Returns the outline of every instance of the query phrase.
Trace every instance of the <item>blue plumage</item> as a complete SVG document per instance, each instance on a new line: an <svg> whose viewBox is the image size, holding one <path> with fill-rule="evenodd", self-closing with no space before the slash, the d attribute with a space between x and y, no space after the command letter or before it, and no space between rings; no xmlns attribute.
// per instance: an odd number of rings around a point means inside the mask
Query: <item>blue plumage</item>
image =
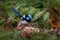
<svg viewBox="0 0 60 40"><path fill-rule="evenodd" d="M24 20L28 22L32 20L32 16L28 14L29 15L25 15L21 16L19 12L13 7L12 8L13 11L16 15L17 16L21 18L22 16L22 20Z"/></svg>
<svg viewBox="0 0 60 40"><path fill-rule="evenodd" d="M28 14L29 15L23 15L23 19L29 22L30 21L32 20L32 16Z"/></svg>
<svg viewBox="0 0 60 40"><path fill-rule="evenodd" d="M13 6L12 8L13 12L17 15L15 16L19 16L20 18L20 12L18 12Z"/></svg>

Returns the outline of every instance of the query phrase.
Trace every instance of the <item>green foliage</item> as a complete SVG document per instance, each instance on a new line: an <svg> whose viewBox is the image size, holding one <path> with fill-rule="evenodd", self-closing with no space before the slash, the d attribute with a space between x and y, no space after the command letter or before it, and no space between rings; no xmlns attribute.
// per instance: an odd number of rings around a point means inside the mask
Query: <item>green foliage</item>
<svg viewBox="0 0 60 40"><path fill-rule="evenodd" d="M41 32L38 33L31 38L31 40L57 40L57 37L54 35L50 35L52 34L45 33L41 31Z"/></svg>
<svg viewBox="0 0 60 40"><path fill-rule="evenodd" d="M50 18L50 13L48 11L47 13L43 15L43 20L45 21Z"/></svg>
<svg viewBox="0 0 60 40"><path fill-rule="evenodd" d="M56 6L60 6L60 0L49 0L50 5L54 7Z"/></svg>
<svg viewBox="0 0 60 40"><path fill-rule="evenodd" d="M1 18L0 19L0 29L2 29L5 24L5 20Z"/></svg>
<svg viewBox="0 0 60 40"><path fill-rule="evenodd" d="M53 35L46 33L45 33L42 31L41 31L38 33L34 35L29 39L30 38L24 38L19 35L20 33L20 31L16 30L12 30L10 31L6 30L4 31L0 30L0 40L57 40L57 38L55 34Z"/></svg>
<svg viewBox="0 0 60 40"><path fill-rule="evenodd" d="M4 30L6 31L1 30L0 33L0 40L12 40L16 38L16 36L17 38L20 33L20 31L14 30L10 30L12 31Z"/></svg>
<svg viewBox="0 0 60 40"><path fill-rule="evenodd" d="M44 1L41 1L41 0L19 0L17 1L15 0L15 1L11 1L11 0L8 1L4 1L3 5L4 4L4 8L5 8L6 13L8 15L8 17L11 17L12 18L12 22L15 22L15 21L18 22L19 21L19 18L17 17L16 16L15 13L12 11L12 9L10 8L15 7L17 11L19 11L20 12L20 15L29 14L32 15L33 18L32 21L38 22L39 25L41 25L41 24L44 26L48 29L50 28L50 25L49 24L44 24L47 19L49 19L50 16L50 13L48 12L44 14L44 15L42 16L42 20L41 20L41 15L44 13L45 10L46 10L46 3ZM39 9L34 7L37 7L43 5L42 8ZM49 25L49 27L47 27ZM40 3L40 2L42 2ZM41 3L43 3L41 4ZM29 5L29 4L31 4ZM36 21L35 20L36 20ZM40 21L41 20L41 21ZM39 23L40 22L40 23Z"/></svg>
<svg viewBox="0 0 60 40"><path fill-rule="evenodd" d="M14 21L18 22L19 20L19 19L14 13L11 8L14 7L15 7L17 11L19 11L21 15L28 14L32 15L33 18L32 21L37 22L39 24L39 28L42 24L46 29L50 29L51 27L51 25L45 21L48 21L46 20L50 18L50 14L51 13L47 12L42 16L40 16L46 9L44 8L47 8L47 2L49 2L49 3L52 7L59 6L60 6L60 0L17 0L19 1L15 0L3 0L5 1L0 0L1 1L4 3L2 3L0 2L1 6L3 4L4 12L5 14L4 15L8 16L6 17L11 17L12 18L12 22L16 22ZM40 32L35 35L31 37L31 39L21 37L19 34L20 34L20 31L14 30L9 31L7 30L2 31L1 28L2 30L2 28L5 24L5 20L1 19L0 20L0 40L57 40L57 39L56 35L52 35L47 33L41 32ZM41 3L42 3L42 7L41 8ZM38 8L39 6L40 8ZM2 15L3 15L3 14L2 13Z"/></svg>

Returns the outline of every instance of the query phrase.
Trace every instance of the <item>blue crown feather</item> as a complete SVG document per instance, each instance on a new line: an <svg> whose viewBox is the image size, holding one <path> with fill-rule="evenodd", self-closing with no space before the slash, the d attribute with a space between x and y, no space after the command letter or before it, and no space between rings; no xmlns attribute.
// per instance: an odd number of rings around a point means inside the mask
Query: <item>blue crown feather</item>
<svg viewBox="0 0 60 40"><path fill-rule="evenodd" d="M28 14L29 15L23 15L23 19L27 21L31 21L32 20L32 16Z"/></svg>

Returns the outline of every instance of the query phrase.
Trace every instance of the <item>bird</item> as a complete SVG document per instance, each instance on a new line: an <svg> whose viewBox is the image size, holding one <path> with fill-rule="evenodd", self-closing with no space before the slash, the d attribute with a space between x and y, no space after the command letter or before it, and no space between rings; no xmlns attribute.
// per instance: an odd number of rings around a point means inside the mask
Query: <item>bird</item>
<svg viewBox="0 0 60 40"><path fill-rule="evenodd" d="M24 19L22 20L27 20L25 21L30 22L32 20L32 16L29 14L25 15L24 14L22 18Z"/></svg>
<svg viewBox="0 0 60 40"><path fill-rule="evenodd" d="M21 12L19 12L13 7L12 6L12 10L16 15L17 16L20 18L22 18L23 21L30 22L32 20L32 16L29 14L28 14L21 16L20 13Z"/></svg>

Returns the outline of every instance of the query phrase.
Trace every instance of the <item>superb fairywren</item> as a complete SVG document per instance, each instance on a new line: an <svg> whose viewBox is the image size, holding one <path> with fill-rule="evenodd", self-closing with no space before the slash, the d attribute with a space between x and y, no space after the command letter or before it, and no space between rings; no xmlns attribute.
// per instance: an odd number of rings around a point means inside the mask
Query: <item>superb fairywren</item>
<svg viewBox="0 0 60 40"><path fill-rule="evenodd" d="M13 7L12 8L13 11L16 15L17 16L20 18L22 17L22 20L25 21L30 22L32 20L32 16L29 14L21 16L19 12Z"/></svg>
<svg viewBox="0 0 60 40"><path fill-rule="evenodd" d="M24 15L22 16L23 20L27 20L25 21L30 22L32 20L32 16L28 14L29 15Z"/></svg>

